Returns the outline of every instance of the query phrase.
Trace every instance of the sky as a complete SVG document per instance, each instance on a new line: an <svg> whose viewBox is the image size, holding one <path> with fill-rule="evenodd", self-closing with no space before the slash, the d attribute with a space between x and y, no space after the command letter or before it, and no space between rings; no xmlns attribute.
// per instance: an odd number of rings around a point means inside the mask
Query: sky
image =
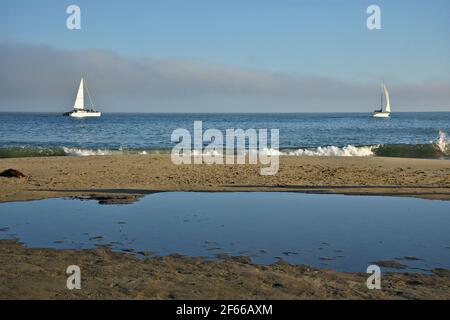
<svg viewBox="0 0 450 320"><path fill-rule="evenodd" d="M379 82L385 81L391 93L391 103L394 111L450 111L450 0L278 0L191 0L138 0L128 1L0 0L0 111L67 111L72 106L80 76L84 76L94 101L103 112L172 112L369 112L379 107ZM81 9L81 30L69 30L66 26L66 7L76 3ZM366 8L374 3L381 8L381 30L368 30Z"/></svg>

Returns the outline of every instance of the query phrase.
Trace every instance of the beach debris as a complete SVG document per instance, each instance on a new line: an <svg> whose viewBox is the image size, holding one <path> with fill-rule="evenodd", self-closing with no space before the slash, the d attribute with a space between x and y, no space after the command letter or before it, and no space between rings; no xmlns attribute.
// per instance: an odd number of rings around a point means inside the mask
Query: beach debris
<svg viewBox="0 0 450 320"><path fill-rule="evenodd" d="M274 288L284 288L284 285L282 283L276 282L277 283L273 283L272 286Z"/></svg>
<svg viewBox="0 0 450 320"><path fill-rule="evenodd" d="M124 244L122 242L112 241L109 243L112 245L118 245L123 246Z"/></svg>
<svg viewBox="0 0 450 320"><path fill-rule="evenodd" d="M127 204L131 204L138 201L138 200L144 196L145 195L138 194L140 195L135 194L129 195L100 195L92 194L88 196L74 196L69 198L74 199L75 199L83 201L92 200L97 200L99 204L104 205Z"/></svg>
<svg viewBox="0 0 450 320"><path fill-rule="evenodd" d="M143 256L148 257L154 254L150 251L139 251L137 252L136 253Z"/></svg>
<svg viewBox="0 0 450 320"><path fill-rule="evenodd" d="M250 257L246 256L233 256L228 258L231 259L229 260L243 264L251 264L252 261Z"/></svg>
<svg viewBox="0 0 450 320"><path fill-rule="evenodd" d="M227 253L223 252L215 254L216 259L221 260L226 260L230 258L230 257Z"/></svg>
<svg viewBox="0 0 450 320"><path fill-rule="evenodd" d="M417 279L413 279L411 280L406 281L407 284L410 285L414 286L419 285L425 284L423 282Z"/></svg>
<svg viewBox="0 0 450 320"><path fill-rule="evenodd" d="M0 173L0 176L10 178L25 178L26 176L26 175L19 171L15 169L7 169Z"/></svg>
<svg viewBox="0 0 450 320"><path fill-rule="evenodd" d="M8 227L2 227L1 229L0 227L0 232L5 232L10 230L10 228Z"/></svg>
<svg viewBox="0 0 450 320"><path fill-rule="evenodd" d="M437 268L430 270L435 274L442 277L450 277L450 270L448 269L440 268Z"/></svg>
<svg viewBox="0 0 450 320"><path fill-rule="evenodd" d="M172 300L176 300L177 299L177 295L173 293L171 293L168 295L168 299Z"/></svg>
<svg viewBox="0 0 450 320"><path fill-rule="evenodd" d="M288 263L284 258L279 256L275 256L274 259L276 259L276 260L275 264L286 264Z"/></svg>
<svg viewBox="0 0 450 320"><path fill-rule="evenodd" d="M405 256L402 258L394 258L397 260L409 260L414 261L415 259L415 261L419 260L423 260L423 259L418 257L412 256Z"/></svg>
<svg viewBox="0 0 450 320"><path fill-rule="evenodd" d="M334 259L336 258L332 257L323 256L319 258L320 260L325 261L336 260Z"/></svg>
<svg viewBox="0 0 450 320"><path fill-rule="evenodd" d="M287 256L292 255L298 255L298 252L290 251L284 251L286 252L283 252L281 253Z"/></svg>
<svg viewBox="0 0 450 320"><path fill-rule="evenodd" d="M112 245L108 244L95 244L95 247L102 249L111 249L112 247Z"/></svg>
<svg viewBox="0 0 450 320"><path fill-rule="evenodd" d="M394 260L382 260L378 261L374 261L369 263L377 265L380 267L390 268L395 269L403 269L408 268L408 266L403 264L398 261Z"/></svg>
<svg viewBox="0 0 450 320"><path fill-rule="evenodd" d="M211 251L219 250L223 250L223 248L219 247L209 247L211 248L207 248L206 250Z"/></svg>
<svg viewBox="0 0 450 320"><path fill-rule="evenodd" d="M95 240L93 241L100 240L101 240L105 237L101 236L92 236L94 237L90 237L89 240Z"/></svg>

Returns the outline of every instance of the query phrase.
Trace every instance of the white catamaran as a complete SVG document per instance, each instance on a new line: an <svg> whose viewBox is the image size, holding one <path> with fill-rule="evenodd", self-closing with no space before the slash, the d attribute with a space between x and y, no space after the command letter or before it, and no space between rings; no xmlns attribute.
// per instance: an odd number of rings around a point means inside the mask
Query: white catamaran
<svg viewBox="0 0 450 320"><path fill-rule="evenodd" d="M381 85L381 105L379 110L375 110L373 113L373 117L378 118L388 118L390 115L391 111L389 94L388 90L385 84L383 82ZM385 96L386 100L386 105L383 112L383 95Z"/></svg>
<svg viewBox="0 0 450 320"><path fill-rule="evenodd" d="M73 107L74 109L73 111L65 113L65 115L78 118L91 117L99 117L101 116L101 112L95 110L93 104L89 91L85 82L83 78L81 78L81 79L78 91L75 102ZM91 105L90 108L86 106L85 107L84 97L84 93L85 87Z"/></svg>

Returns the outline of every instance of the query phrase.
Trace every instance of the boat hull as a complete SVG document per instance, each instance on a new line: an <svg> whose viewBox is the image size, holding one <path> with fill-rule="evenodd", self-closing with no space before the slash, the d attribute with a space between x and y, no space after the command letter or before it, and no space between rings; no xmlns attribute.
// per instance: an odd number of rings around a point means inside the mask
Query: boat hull
<svg viewBox="0 0 450 320"><path fill-rule="evenodd" d="M374 118L389 118L390 114L389 112L374 112L373 115Z"/></svg>
<svg viewBox="0 0 450 320"><path fill-rule="evenodd" d="M70 112L69 115L71 117L77 118L94 117L99 117L101 116L101 112L93 111L73 111L75 112Z"/></svg>

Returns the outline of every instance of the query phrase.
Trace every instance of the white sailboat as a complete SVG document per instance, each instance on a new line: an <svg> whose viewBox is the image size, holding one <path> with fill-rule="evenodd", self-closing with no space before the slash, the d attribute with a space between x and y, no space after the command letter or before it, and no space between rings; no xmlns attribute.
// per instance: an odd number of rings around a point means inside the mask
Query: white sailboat
<svg viewBox="0 0 450 320"><path fill-rule="evenodd" d="M381 106L379 110L375 110L373 113L373 117L378 118L387 118L390 116L391 110L390 103L389 92L385 84L383 82L381 85L382 92L381 93ZM386 99L386 105L383 112L383 93Z"/></svg>
<svg viewBox="0 0 450 320"><path fill-rule="evenodd" d="M87 87L83 78L81 78L81 79L78 91L75 102L73 106L74 110L65 114L66 115L77 118L92 117L99 117L101 116L101 112L95 110ZM85 102L84 95L85 87L91 105L90 108L86 106L85 107Z"/></svg>

